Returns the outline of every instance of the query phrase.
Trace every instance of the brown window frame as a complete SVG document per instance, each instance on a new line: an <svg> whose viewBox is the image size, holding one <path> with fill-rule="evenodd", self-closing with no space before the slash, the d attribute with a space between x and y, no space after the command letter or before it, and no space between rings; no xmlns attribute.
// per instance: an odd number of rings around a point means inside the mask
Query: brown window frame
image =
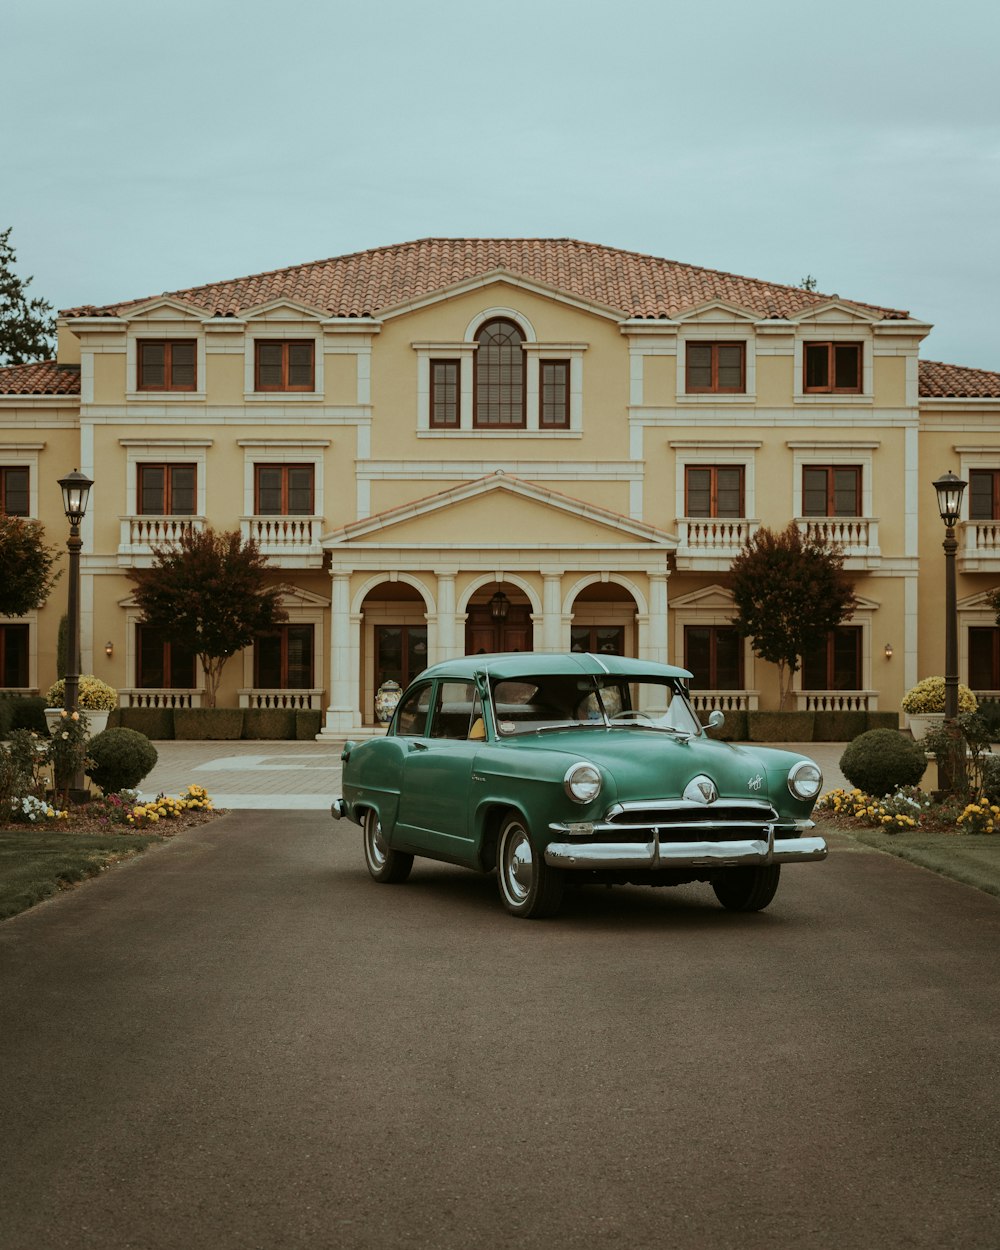
<svg viewBox="0 0 1000 1250"><path fill-rule="evenodd" d="M862 466L847 464L830 464L826 465L810 464L802 466L802 480L801 484L802 494L801 504L803 517L861 517L863 513L862 482ZM827 511L820 513L806 511L806 489L805 482L807 472L826 472L826 497ZM855 511L848 513L835 512L836 498L836 472L853 471L855 478Z"/></svg>
<svg viewBox="0 0 1000 1250"><path fill-rule="evenodd" d="M192 392L197 390L197 341L193 339L150 339L137 339L137 367L136 389L142 391L153 391L157 392L170 391ZM143 379L143 359L146 349L153 345L162 348L164 353L163 369L164 376L162 385L144 384ZM176 383L173 376L173 350L175 346L186 346L192 348L194 357L192 383L188 385Z"/></svg>
<svg viewBox="0 0 1000 1250"><path fill-rule="evenodd" d="M278 626L266 635L260 635L254 640L253 668L255 689L296 690L314 689L316 674L315 647L316 639L315 635L316 627L313 622L298 622L292 621ZM307 631L309 636L308 659L308 680L306 684L291 686L288 680L288 640L290 630ZM279 638L279 652L278 663L280 680L278 685L263 684L260 679L260 644L265 639Z"/></svg>
<svg viewBox="0 0 1000 1250"><path fill-rule="evenodd" d="M24 689L29 687L31 634L29 624L8 622L0 624L0 685L6 689ZM8 650L8 631L17 633L24 640L21 659L22 667L16 676L23 677L23 681L7 682Z"/></svg>
<svg viewBox="0 0 1000 1250"><path fill-rule="evenodd" d="M968 685L975 691L991 691L1000 690L1000 627L995 626L969 626L968 631ZM974 636L988 635L990 655L990 684L985 684L977 680L979 674L973 671L973 662L979 658L973 654L980 649L974 646Z"/></svg>
<svg viewBox="0 0 1000 1250"><path fill-rule="evenodd" d="M0 467L0 515L24 517L30 516L31 500L31 475L29 465L5 465ZM27 480L24 490L26 498L24 510L11 510L8 503L10 488L7 476L13 473L24 474Z"/></svg>
<svg viewBox="0 0 1000 1250"><path fill-rule="evenodd" d="M856 691L863 689L864 665L864 649L863 630L861 626L838 626L829 632L826 638L825 675L828 680L825 684L807 684L807 656L801 657L801 686L803 691L825 691L829 690ZM835 680L836 655L834 642L837 634L850 632L856 639L854 685L838 686Z"/></svg>
<svg viewBox="0 0 1000 1250"><path fill-rule="evenodd" d="M429 427L436 429L459 429L461 424L461 360L453 358L432 358L429 362ZM453 420L438 420L436 413L437 395L436 397L437 383L434 370L439 366L454 369L454 383L455 395Z"/></svg>
<svg viewBox="0 0 1000 1250"><path fill-rule="evenodd" d="M541 359L539 363L539 428L548 430L565 429L570 428L571 376L571 361L567 359ZM563 383L565 390L564 400L561 406L562 410L559 420L545 420L546 407L545 392L546 385L545 370L558 367L563 373Z"/></svg>
<svg viewBox="0 0 1000 1250"><path fill-rule="evenodd" d="M861 394L863 389L863 344L859 342L843 342L836 340L825 340L813 341L809 340L803 343L803 362L802 385L804 394ZM855 348L857 355L857 384L841 388L835 385L836 373L836 348ZM808 385L809 354L821 348L825 348L827 353L827 384L815 386Z"/></svg>
<svg viewBox="0 0 1000 1250"><path fill-rule="evenodd" d="M1000 519L1000 468L974 468L969 470L969 519L973 521L992 521ZM988 516L978 515L974 510L976 500L973 490L973 484L976 478L981 478L987 476L991 477L991 510Z"/></svg>
<svg viewBox="0 0 1000 1250"><path fill-rule="evenodd" d="M137 465L136 499L137 515L144 516L197 516L198 480L198 465L194 462L151 462L142 462ZM163 511L150 512L144 510L144 485L143 478L145 469L161 468L164 472L164 483L163 487L164 503ZM179 513L173 510L173 472L178 469L192 470L194 477L192 489L193 505L190 512Z"/></svg>
<svg viewBox="0 0 1000 1250"><path fill-rule="evenodd" d="M480 326L476 336L477 348L474 363L473 402L473 428L500 432L527 428L527 394L526 359L524 352L524 336L519 326L509 318L500 317L491 319ZM481 422L479 415L479 398L480 384L479 377L482 348L482 338L490 328L498 325L505 325L513 329L521 345L520 384L521 400L519 421L515 423Z"/></svg>
<svg viewBox="0 0 1000 1250"><path fill-rule="evenodd" d="M746 394L746 342L739 340L701 341L695 340L686 342L685 355L685 393L696 394ZM738 388L719 386L719 354L718 349L724 347L736 347L740 349L740 382ZM690 381L691 372L690 355L692 348L711 348L711 364L712 380L708 387L693 386Z"/></svg>
<svg viewBox="0 0 1000 1250"><path fill-rule="evenodd" d="M707 516L699 519L740 519L746 517L746 466L741 464L708 465L702 464L686 464L684 468L684 504L686 517L691 517L689 498L689 474L693 471L710 472L710 510ZM740 480L740 501L738 513L731 515L718 513L718 473L720 469L728 471L738 471Z"/></svg>
<svg viewBox="0 0 1000 1250"><path fill-rule="evenodd" d="M625 655L625 627L617 624L598 624L594 625L571 626L571 650L577 653ZM602 632L606 634L615 633L620 650L608 651L598 646L598 637ZM580 650L572 643L575 635L578 639L584 632L587 636L587 645Z"/></svg>
<svg viewBox="0 0 1000 1250"><path fill-rule="evenodd" d="M192 653L189 659L191 684L176 682L173 675L174 661L173 653L175 644L170 640L162 637L162 632L140 623L136 625L135 643L136 647L136 689L156 690L197 689L198 675L198 657ZM144 684L144 653L149 646L159 648L163 681L158 684ZM157 633L161 635L155 642L149 636Z"/></svg>
<svg viewBox="0 0 1000 1250"><path fill-rule="evenodd" d="M736 684L731 686L720 685L718 679L718 633L723 630L733 634L738 634L734 625L696 624L683 626L684 667L693 672L693 668L688 659L689 649L689 630L698 629L708 631L709 637L709 683L703 686L696 686L692 683L692 689L717 690L745 690L745 648L737 635L737 673Z"/></svg>
<svg viewBox="0 0 1000 1250"><path fill-rule="evenodd" d="M301 393L315 392L316 344L314 339L256 339L254 343L254 380L255 392L270 393L296 392ZM281 366L282 378L281 383L276 385L262 385L260 379L260 350L262 346L272 347L280 346L282 350ZM311 354L310 380L308 384L292 384L288 383L289 367L289 349L294 346L309 346Z"/></svg>
<svg viewBox="0 0 1000 1250"><path fill-rule="evenodd" d="M261 462L254 464L254 516L311 516L315 514L315 465L311 463L290 464ZM261 509L260 496L260 471L279 471L281 475L281 511L264 513ZM289 480L290 470L306 469L310 470L309 506L306 511L290 512L289 507L289 497L290 493Z"/></svg>

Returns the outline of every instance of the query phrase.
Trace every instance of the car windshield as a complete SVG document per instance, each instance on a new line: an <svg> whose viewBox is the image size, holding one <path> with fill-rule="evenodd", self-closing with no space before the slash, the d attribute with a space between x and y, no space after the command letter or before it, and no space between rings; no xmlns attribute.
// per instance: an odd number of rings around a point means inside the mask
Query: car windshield
<svg viewBox="0 0 1000 1250"><path fill-rule="evenodd" d="M686 734L701 733L700 722L690 705L679 680L658 678L638 678L630 680L610 675L585 677L562 675L540 675L529 677L493 680L491 689L498 733L503 737L567 728L620 728Z"/></svg>

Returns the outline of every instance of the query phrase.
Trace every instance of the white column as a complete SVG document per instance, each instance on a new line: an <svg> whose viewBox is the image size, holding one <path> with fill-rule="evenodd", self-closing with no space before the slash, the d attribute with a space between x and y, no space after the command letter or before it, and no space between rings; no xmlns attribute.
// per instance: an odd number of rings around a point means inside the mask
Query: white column
<svg viewBox="0 0 1000 1250"><path fill-rule="evenodd" d="M326 723L320 736L340 736L360 726L360 628L362 616L350 614L350 572L335 572L332 577L330 654L330 703L326 713Z"/></svg>
<svg viewBox="0 0 1000 1250"><path fill-rule="evenodd" d="M563 650L562 639L562 606L561 573L543 572L543 604L542 645L540 650L551 653Z"/></svg>
<svg viewBox="0 0 1000 1250"><path fill-rule="evenodd" d="M438 573L437 616L436 641L429 637L429 653L433 658L429 662L434 663L455 657L460 653L456 643L455 594L456 574L450 571Z"/></svg>
<svg viewBox="0 0 1000 1250"><path fill-rule="evenodd" d="M645 632L645 648L640 648L640 658L662 663L669 663L667 622L668 600L666 574L651 574L649 580L649 614L644 632L640 621L640 636Z"/></svg>

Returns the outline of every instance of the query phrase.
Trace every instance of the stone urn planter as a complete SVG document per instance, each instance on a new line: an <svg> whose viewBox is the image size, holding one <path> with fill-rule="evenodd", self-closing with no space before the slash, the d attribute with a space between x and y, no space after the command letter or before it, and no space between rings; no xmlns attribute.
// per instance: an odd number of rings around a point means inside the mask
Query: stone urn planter
<svg viewBox="0 0 1000 1250"><path fill-rule="evenodd" d="M80 708L81 715L86 716L88 724L88 736L92 737L106 729L110 714L110 710L100 710ZM60 721L63 710L61 707L49 708L44 708L44 714L49 734L53 735Z"/></svg>
<svg viewBox="0 0 1000 1250"><path fill-rule="evenodd" d="M930 730L939 728L943 725L945 718L944 713L909 714L909 727L914 739L921 742Z"/></svg>

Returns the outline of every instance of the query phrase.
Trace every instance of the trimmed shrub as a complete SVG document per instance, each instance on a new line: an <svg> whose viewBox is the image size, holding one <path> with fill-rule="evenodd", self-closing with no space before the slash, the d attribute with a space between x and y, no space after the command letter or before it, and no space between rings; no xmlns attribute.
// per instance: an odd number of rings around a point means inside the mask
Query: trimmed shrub
<svg viewBox="0 0 1000 1250"><path fill-rule="evenodd" d="M868 711L867 716L867 730L886 729L899 730L899 713L892 711Z"/></svg>
<svg viewBox="0 0 1000 1250"><path fill-rule="evenodd" d="M47 737L48 729L44 715L44 710L47 705L45 699L39 696L17 696L10 700L10 730L25 729L32 730Z"/></svg>
<svg viewBox="0 0 1000 1250"><path fill-rule="evenodd" d="M815 714L811 712L787 712L775 711L759 712L749 711L748 716L748 740L759 742L808 742L813 740Z"/></svg>
<svg viewBox="0 0 1000 1250"><path fill-rule="evenodd" d="M840 710L819 712L815 713L814 732L814 742L850 742L868 729L868 713L864 710Z"/></svg>
<svg viewBox="0 0 1000 1250"><path fill-rule="evenodd" d="M180 740L204 741L209 740L236 740L242 737L244 713L242 709L220 708L179 708L174 710L174 727L175 737Z"/></svg>
<svg viewBox="0 0 1000 1250"><path fill-rule="evenodd" d="M122 790L135 788L149 774L159 758L156 749L145 735L131 729L119 728L105 730L91 738L88 748L89 762L85 767L86 773L100 788L104 794L117 793Z"/></svg>
<svg viewBox="0 0 1000 1250"><path fill-rule="evenodd" d="M985 698L979 702L978 713L986 724L993 742L1000 740L1000 701L995 698Z"/></svg>
<svg viewBox="0 0 1000 1250"><path fill-rule="evenodd" d="M0 697L0 739L5 739L8 735L10 731L13 711L13 697L4 695Z"/></svg>
<svg viewBox="0 0 1000 1250"><path fill-rule="evenodd" d="M289 708L256 708L243 711L242 737L246 739L291 739L295 737L296 719L296 710Z"/></svg>
<svg viewBox="0 0 1000 1250"><path fill-rule="evenodd" d="M295 736L297 740L303 741L314 740L323 727L323 712L316 710L299 710L296 714L296 727Z"/></svg>
<svg viewBox="0 0 1000 1250"><path fill-rule="evenodd" d="M91 674L84 674L79 677L77 703L78 710L111 711L118 707L118 691ZM51 708L65 706L65 678L59 678L49 689L45 695L46 705Z"/></svg>
<svg viewBox="0 0 1000 1250"><path fill-rule="evenodd" d="M840 770L852 785L867 794L877 797L893 793L901 787L917 785L924 773L927 762L923 746L897 730L889 729L875 729L864 733L850 743L840 759Z"/></svg>
<svg viewBox="0 0 1000 1250"><path fill-rule="evenodd" d="M119 723L121 727L131 729L141 733L150 739L161 740L173 740L175 736L174 727L174 708L140 707L131 708L121 708L119 714Z"/></svg>
<svg viewBox="0 0 1000 1250"><path fill-rule="evenodd" d="M1000 804L1000 756L991 754L983 757L980 763L983 793L991 804Z"/></svg>
<svg viewBox="0 0 1000 1250"><path fill-rule="evenodd" d="M901 702L902 711L910 715L943 713L945 700L945 678L937 676L932 676L921 680L905 694ZM975 694L965 684L958 684L958 712L963 713L971 713L976 711L978 703Z"/></svg>

